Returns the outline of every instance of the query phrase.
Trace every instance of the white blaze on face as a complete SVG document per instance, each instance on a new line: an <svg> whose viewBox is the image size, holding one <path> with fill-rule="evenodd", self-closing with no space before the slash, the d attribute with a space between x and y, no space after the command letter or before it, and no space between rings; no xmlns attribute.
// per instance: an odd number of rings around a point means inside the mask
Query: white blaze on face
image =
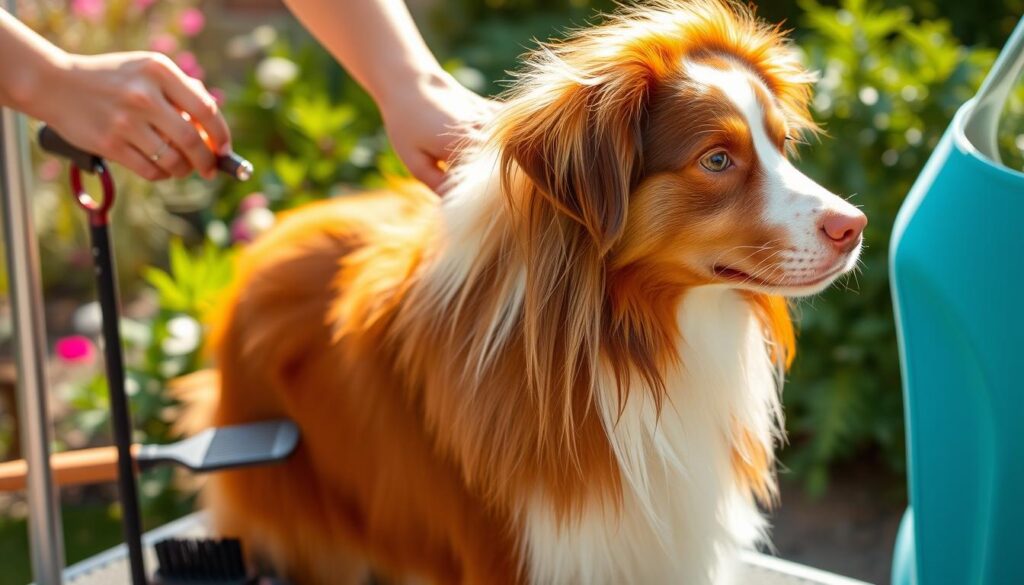
<svg viewBox="0 0 1024 585"><path fill-rule="evenodd" d="M856 250L844 258L825 242L821 234L820 221L826 212L855 215L859 212L848 202L827 190L796 169L770 139L766 130L765 114L752 85L763 83L739 66L725 70L689 61L686 67L688 77L698 84L719 89L734 105L746 121L763 178L766 203L762 219L770 226L783 228L788 240L781 246L787 249L778 256L778 264L783 280L792 282L796 285L772 292L804 294L818 291L802 287L795 283L814 281L833 270L838 274L852 267L858 255ZM823 286L810 287L818 290Z"/></svg>

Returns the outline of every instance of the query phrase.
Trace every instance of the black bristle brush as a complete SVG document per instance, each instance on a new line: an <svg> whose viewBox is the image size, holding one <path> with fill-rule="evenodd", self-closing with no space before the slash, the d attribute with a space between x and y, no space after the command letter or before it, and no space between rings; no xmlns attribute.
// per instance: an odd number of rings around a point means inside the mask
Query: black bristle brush
<svg viewBox="0 0 1024 585"><path fill-rule="evenodd" d="M218 539L189 539L169 538L156 543L154 548L160 565L154 577L153 585L285 585L284 582L271 577L259 576L250 577L247 573L241 542L237 539L230 538Z"/></svg>

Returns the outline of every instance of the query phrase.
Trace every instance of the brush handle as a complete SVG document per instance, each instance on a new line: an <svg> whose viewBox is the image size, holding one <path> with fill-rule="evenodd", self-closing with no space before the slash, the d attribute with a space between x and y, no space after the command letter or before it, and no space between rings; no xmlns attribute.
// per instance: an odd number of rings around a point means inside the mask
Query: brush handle
<svg viewBox="0 0 1024 585"><path fill-rule="evenodd" d="M43 150L68 159L76 166L86 172L94 173L103 160L98 156L78 148L67 141L53 129L44 125L38 132L38 141Z"/></svg>
<svg viewBox="0 0 1024 585"><path fill-rule="evenodd" d="M50 459L55 483L59 486L64 486L111 482L117 479L117 449L113 446L62 452L53 454ZM21 459L0 463L0 493L19 491L26 489L27 465L26 460ZM133 455L137 455L140 445L133 445L131 450Z"/></svg>

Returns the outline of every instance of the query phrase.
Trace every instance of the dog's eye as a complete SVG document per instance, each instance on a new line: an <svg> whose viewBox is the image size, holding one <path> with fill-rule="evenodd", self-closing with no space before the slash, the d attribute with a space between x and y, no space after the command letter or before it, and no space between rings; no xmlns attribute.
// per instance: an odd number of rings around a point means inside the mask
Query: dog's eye
<svg viewBox="0 0 1024 585"><path fill-rule="evenodd" d="M720 172L725 170L731 166L732 162L728 154L724 151L719 150L711 153L705 156L700 160L700 164L706 169L713 172Z"/></svg>

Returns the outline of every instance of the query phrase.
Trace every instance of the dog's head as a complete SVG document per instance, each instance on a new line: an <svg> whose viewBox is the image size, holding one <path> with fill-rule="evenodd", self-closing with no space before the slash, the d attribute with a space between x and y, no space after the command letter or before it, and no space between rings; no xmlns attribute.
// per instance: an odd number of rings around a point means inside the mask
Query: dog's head
<svg viewBox="0 0 1024 585"><path fill-rule="evenodd" d="M803 135L817 131L807 106L813 76L806 72L778 29L756 20L745 8L716 0L657 2L613 17L608 22L536 52L496 125L507 193L517 193L532 235L559 225L560 239L571 250L591 245L607 269L643 273L651 286L720 284L766 293L799 296L819 292L856 263L866 218L859 210L804 175L788 159Z"/></svg>

